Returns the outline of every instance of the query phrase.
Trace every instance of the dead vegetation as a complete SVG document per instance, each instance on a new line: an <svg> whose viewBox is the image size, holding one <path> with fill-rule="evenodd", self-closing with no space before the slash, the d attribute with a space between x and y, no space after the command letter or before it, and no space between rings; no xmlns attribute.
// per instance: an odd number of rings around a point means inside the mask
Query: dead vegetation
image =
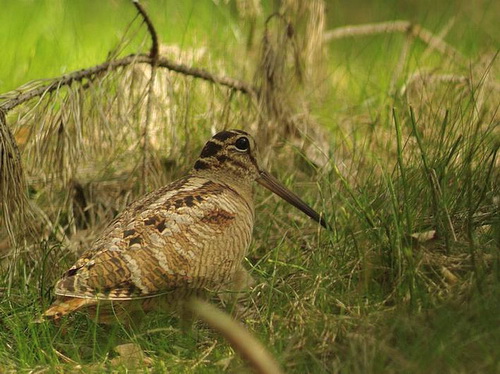
<svg viewBox="0 0 500 374"><path fill-rule="evenodd" d="M281 147L287 142L309 154L312 161L324 166L328 147L326 132L310 119L301 88L307 80L318 79L317 71L302 68L320 59L323 48L321 40L323 10L321 0L306 5L292 2L283 9L290 18L278 14L270 17L265 29L261 54L261 63L252 84L194 67L212 58L203 50L184 51L176 54L177 61L171 60L172 52L180 52L176 46L160 46L153 24L145 12L141 13L151 35L152 45L148 53L119 57L118 52L126 47L122 44L109 54L110 59L99 65L70 73L58 78L30 83L14 91L1 95L0 109L8 116L2 122L2 148L8 150L3 161L3 214L10 240L14 240L17 232L26 237L23 228L36 221L35 241L53 236L67 246L79 230L106 221L130 202L136 194L163 184L192 162L202 139L217 129L237 126L250 127L265 146L261 151L264 159L270 157L273 146ZM293 31L295 22L304 28L299 35ZM126 34L122 43L129 42L131 37ZM30 203L26 204L28 187L30 191ZM17 147L22 149L22 166ZM31 215L29 220L21 220L27 214ZM315 140L322 143L324 148L315 144ZM7 252L3 262L10 257Z"/></svg>
<svg viewBox="0 0 500 374"><path fill-rule="evenodd" d="M331 240L302 238L304 231L295 234L282 229L292 223L301 226L301 218L281 208L270 207L269 200L260 199L259 207L270 223L267 235L259 236L249 260L252 264L271 263L282 270L275 284L259 284L252 293L256 305L266 305L269 289L284 289L278 300L289 309L282 314L262 309L253 326L269 317L270 323L295 332L282 357L289 370L300 370L293 358L310 345L325 362L342 369L339 358L349 350L361 354L359 373L381 352L394 357L400 368L415 369L410 361L394 352L389 337L379 347L372 336L379 313L391 314L399 299L409 303L412 296L405 283L417 282L439 301L454 293L463 299L473 287L474 269L492 269L498 259L475 248L491 244L498 220L499 113L498 54L489 54L471 62L444 40L450 24L437 35L406 20L326 30L325 1L283 1L279 12L265 19L259 1L237 1L239 16L251 26L246 46L254 76L230 77L221 63L206 48L183 50L175 45L162 45L146 13L142 14L151 39L149 49L143 40L143 52L122 57L120 53L135 35L127 35L104 63L50 80L33 82L0 96L0 260L9 295L20 274L45 288L76 255L87 248L105 224L136 197L185 173L207 135L223 128L241 127L255 133L265 164L279 165L279 170L308 181L308 187L322 186L322 198L315 198L328 209L336 227ZM328 48L340 39L398 32L405 37L382 104L373 110L375 98L368 98L361 106L339 112L335 125L327 129L313 111L332 91L325 83L346 79L328 69ZM424 55L439 54L445 62L440 70L411 66L410 51L416 42L426 44ZM277 260L269 259L265 242L271 240L288 248L300 245L300 255L284 251ZM376 302L361 305L358 294L368 293L374 283L390 289ZM340 269L324 267L321 275L301 270L332 262L331 254L341 251L333 257ZM469 190L478 190L473 212L464 204ZM374 318L365 324L361 320L367 304L374 309ZM405 201L423 201L406 213ZM478 232L486 233L484 241L474 242L472 235ZM328 304L329 314L310 310ZM333 291L344 291L342 300L330 297ZM217 66L217 73L198 67ZM307 295L298 292L307 285ZM408 108L407 114L393 109ZM355 135L356 127L364 136Z"/></svg>

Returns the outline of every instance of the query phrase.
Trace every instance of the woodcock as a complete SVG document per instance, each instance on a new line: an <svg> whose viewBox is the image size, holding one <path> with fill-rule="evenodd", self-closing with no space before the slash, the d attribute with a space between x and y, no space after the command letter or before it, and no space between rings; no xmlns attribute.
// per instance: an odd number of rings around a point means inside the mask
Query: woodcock
<svg viewBox="0 0 500 374"><path fill-rule="evenodd" d="M148 194L130 205L110 224L93 244L62 277L55 285L56 300L43 315L56 319L83 307L93 314L97 313L101 323L110 322L117 317L125 322L138 318L136 314L156 309L170 310L182 308L183 301L194 295L202 295L208 291L226 290L239 291L250 283L251 278L242 264L251 240L254 221L254 206L252 187L254 180L272 191L325 227L325 223L321 216L257 164L255 140L248 134L240 130L221 131L207 142L193 168L187 176Z"/></svg>

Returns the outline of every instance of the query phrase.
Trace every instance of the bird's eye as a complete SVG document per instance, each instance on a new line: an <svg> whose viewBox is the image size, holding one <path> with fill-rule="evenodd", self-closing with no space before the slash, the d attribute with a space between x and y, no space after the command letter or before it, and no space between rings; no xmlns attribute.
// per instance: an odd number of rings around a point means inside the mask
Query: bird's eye
<svg viewBox="0 0 500 374"><path fill-rule="evenodd" d="M235 146L238 151L246 151L249 149L250 143L248 139L248 138L243 136L243 137L238 138L235 143Z"/></svg>

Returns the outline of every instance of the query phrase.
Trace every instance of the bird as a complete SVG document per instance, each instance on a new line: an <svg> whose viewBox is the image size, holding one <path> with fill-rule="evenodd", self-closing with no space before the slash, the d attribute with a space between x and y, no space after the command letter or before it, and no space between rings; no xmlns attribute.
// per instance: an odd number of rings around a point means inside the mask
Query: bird
<svg viewBox="0 0 500 374"><path fill-rule="evenodd" d="M259 166L256 142L246 131L232 129L219 132L206 142L192 169L186 176L147 194L131 204L112 221L90 247L62 276L54 286L55 300L43 314L43 318L56 320L77 310L86 310L101 323L108 324L117 319L125 324L130 324L151 310L178 310L182 315L183 307L189 298L223 290L238 292L251 285L253 279L243 265L252 236L255 214L253 195L254 180L303 212L323 227L329 228L324 218L270 174Z"/></svg>

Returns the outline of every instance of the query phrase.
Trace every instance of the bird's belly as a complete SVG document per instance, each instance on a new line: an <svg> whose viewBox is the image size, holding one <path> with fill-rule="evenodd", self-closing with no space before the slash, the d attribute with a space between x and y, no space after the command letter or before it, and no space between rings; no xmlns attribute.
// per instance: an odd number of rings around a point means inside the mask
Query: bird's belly
<svg viewBox="0 0 500 374"><path fill-rule="evenodd" d="M240 217L229 223L218 232L209 232L200 230L198 237L204 237L197 242L201 244L193 263L193 284L196 288L201 287L213 287L222 286L231 281L234 274L242 266L242 262L246 254L251 241L251 237L253 226L253 222Z"/></svg>

